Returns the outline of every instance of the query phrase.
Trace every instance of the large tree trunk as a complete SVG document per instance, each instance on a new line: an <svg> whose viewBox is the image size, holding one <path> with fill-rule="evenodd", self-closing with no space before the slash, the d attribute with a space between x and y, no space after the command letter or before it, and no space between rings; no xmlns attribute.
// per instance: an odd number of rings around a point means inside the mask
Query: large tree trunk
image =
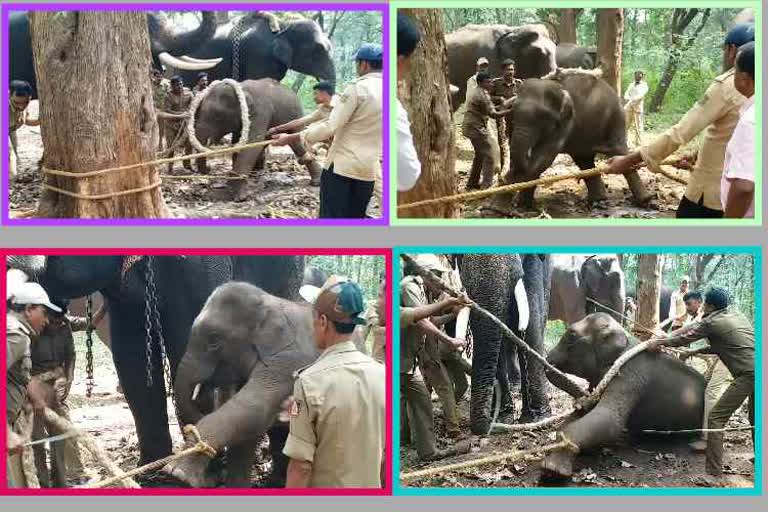
<svg viewBox="0 0 768 512"><path fill-rule="evenodd" d="M598 61L603 72L603 79L619 94L621 94L622 43L624 27L624 16L623 9L616 8L599 9L597 14L598 42Z"/></svg>
<svg viewBox="0 0 768 512"><path fill-rule="evenodd" d="M703 29L711 13L711 9L704 9L702 17L698 26L694 33L688 36L685 35L685 31L701 9L674 9L667 36L669 40L669 56L661 78L649 106L649 112L659 112L665 96L678 69L679 64L683 55L691 46Z"/></svg>
<svg viewBox="0 0 768 512"><path fill-rule="evenodd" d="M409 115L413 137L421 165L421 176L416 186L408 192L398 193L398 204L405 204L420 200L452 195L457 192L458 182L455 170L455 137L450 99L447 57L441 11L436 9L401 9L403 13L411 17L421 30L422 41L412 58L411 75L398 86L398 95ZM422 218L426 217L453 218L458 216L459 210L456 204L443 204L406 210L402 213L403 217Z"/></svg>
<svg viewBox="0 0 768 512"><path fill-rule="evenodd" d="M44 147L43 166L49 169L81 173L155 160L158 131L148 75L151 65L146 15L143 11L70 11L63 13L33 10L30 15L33 50L40 102L41 135ZM167 217L168 213L159 186L143 191L101 200L72 197L45 189L37 214L44 217L100 218ZM91 196L149 187L160 180L157 168L144 167L81 179L52 175L46 177L46 184L71 192Z"/></svg>
<svg viewBox="0 0 768 512"><path fill-rule="evenodd" d="M577 44L577 20L583 9L565 8L560 10L559 31L558 29L559 43L570 43Z"/></svg>
<svg viewBox="0 0 768 512"><path fill-rule="evenodd" d="M661 257L657 254L641 254L639 258L637 276L638 274L638 284L637 288L638 306L636 317L636 321L638 325L651 329L655 329L658 323L659 315L659 303L661 284ZM651 335L640 328L636 328L635 334L642 339L647 339Z"/></svg>

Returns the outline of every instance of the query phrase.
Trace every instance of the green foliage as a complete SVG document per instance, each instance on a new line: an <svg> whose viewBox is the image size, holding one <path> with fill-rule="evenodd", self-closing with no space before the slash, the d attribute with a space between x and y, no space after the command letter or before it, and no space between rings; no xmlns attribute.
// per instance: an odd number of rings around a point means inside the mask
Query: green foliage
<svg viewBox="0 0 768 512"><path fill-rule="evenodd" d="M357 282L363 291L366 304L376 300L380 281L379 277L385 270L385 260L383 256L364 256L320 255L318 256L307 256L306 261L306 266L319 268L331 275L345 276Z"/></svg>
<svg viewBox="0 0 768 512"><path fill-rule="evenodd" d="M558 320L548 321L546 324L544 344L545 352L549 352L559 341L565 332L567 327L564 321Z"/></svg>

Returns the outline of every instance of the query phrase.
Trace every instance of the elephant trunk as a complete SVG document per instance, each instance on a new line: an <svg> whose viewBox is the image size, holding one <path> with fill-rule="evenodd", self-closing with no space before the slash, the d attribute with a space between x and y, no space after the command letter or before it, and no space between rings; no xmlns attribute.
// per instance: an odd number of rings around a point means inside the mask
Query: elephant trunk
<svg viewBox="0 0 768 512"><path fill-rule="evenodd" d="M216 31L217 25L215 13L211 11L202 11L202 19L198 28L193 30L181 33L176 33L169 27L166 18L153 14L148 14L148 25L153 52L156 56L163 52L173 55L181 55L192 52L212 38Z"/></svg>
<svg viewBox="0 0 768 512"><path fill-rule="evenodd" d="M178 409L180 424L195 424L204 416L196 403L196 391L208 380L213 376L214 368L209 368L194 359L188 353L184 355L177 369L174 385L174 392Z"/></svg>
<svg viewBox="0 0 768 512"><path fill-rule="evenodd" d="M511 164L518 181L524 181L524 177L528 176L532 170L530 166L533 147L533 137L530 131L525 127L515 125L510 142L510 158Z"/></svg>

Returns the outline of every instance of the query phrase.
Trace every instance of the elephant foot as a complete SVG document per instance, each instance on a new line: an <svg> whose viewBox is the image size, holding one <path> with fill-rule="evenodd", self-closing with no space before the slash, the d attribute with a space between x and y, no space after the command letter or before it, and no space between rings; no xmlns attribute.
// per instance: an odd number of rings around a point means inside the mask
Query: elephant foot
<svg viewBox="0 0 768 512"><path fill-rule="evenodd" d="M473 190L477 190L481 187L478 181L469 181L466 186L466 190L470 191Z"/></svg>
<svg viewBox="0 0 768 512"><path fill-rule="evenodd" d="M573 455L569 452L565 450L557 450L549 453L543 460L541 464L541 471L540 480L547 482L556 482L570 479L573 473Z"/></svg>
<svg viewBox="0 0 768 512"><path fill-rule="evenodd" d="M608 198L607 194L603 191L604 192L596 193L589 193L587 199L588 203L592 204L596 204L601 202L607 200Z"/></svg>
<svg viewBox="0 0 768 512"><path fill-rule="evenodd" d="M517 423L532 423L540 421L545 419L551 416L551 409L548 407L535 410L527 410L523 411Z"/></svg>
<svg viewBox="0 0 768 512"><path fill-rule="evenodd" d="M164 472L193 487L198 488L215 486L216 482L208 472L208 465L211 459L207 456L202 454L194 454L174 461L166 465L163 469Z"/></svg>
<svg viewBox="0 0 768 512"><path fill-rule="evenodd" d="M655 194L651 193L644 193L646 194L639 197L633 196L633 203L638 206L644 207L648 206L651 201L655 198Z"/></svg>

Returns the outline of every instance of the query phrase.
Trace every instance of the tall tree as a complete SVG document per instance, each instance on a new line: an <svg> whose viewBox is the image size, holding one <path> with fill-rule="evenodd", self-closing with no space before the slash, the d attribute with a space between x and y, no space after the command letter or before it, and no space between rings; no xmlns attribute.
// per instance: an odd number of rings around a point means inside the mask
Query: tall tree
<svg viewBox="0 0 768 512"><path fill-rule="evenodd" d="M569 8L560 9L558 33L559 37L559 43L577 43L577 25L579 17L583 11L583 9Z"/></svg>
<svg viewBox="0 0 768 512"><path fill-rule="evenodd" d="M621 88L622 45L624 26L624 14L622 8L597 9L597 29L598 34L597 41L598 61L603 72L603 79L621 95Z"/></svg>
<svg viewBox="0 0 768 512"><path fill-rule="evenodd" d="M658 325L659 317L659 301L661 285L661 258L664 258L658 254L641 254L639 258L637 276L637 288L638 306L636 320L639 325L653 330ZM635 334L642 339L647 339L650 335L638 328Z"/></svg>
<svg viewBox="0 0 768 512"><path fill-rule="evenodd" d="M411 17L421 30L422 41L412 58L412 73L398 88L398 95L409 114L411 130L421 165L421 177L412 191L398 193L398 204L405 204L420 200L456 194L458 183L455 166L454 133L449 89L447 56L441 11L437 9L403 9L402 12ZM423 217L456 218L459 212L455 203L411 209L402 213L402 217Z"/></svg>
<svg viewBox="0 0 768 512"><path fill-rule="evenodd" d="M44 149L43 164L46 168L80 173L155 160L158 132L149 79L150 55L146 16L142 11L31 11L30 16L32 41L40 104L41 133ZM45 189L37 214L46 217L109 218L141 217L146 218L168 217L160 187L151 187L160 180L157 168L143 167L126 171L118 171L87 179L50 175L45 178L47 184L70 192L87 195L113 194L143 188L148 190L100 200L76 198ZM96 73L100 79L90 79Z"/></svg>
<svg viewBox="0 0 768 512"><path fill-rule="evenodd" d="M711 14L711 9L704 9L692 8L690 9L674 9L668 26L667 41L669 53L663 73L649 106L649 112L658 112L674 77L683 56L693 44L705 26ZM696 28L690 34L686 34L686 30L701 12L702 15Z"/></svg>

